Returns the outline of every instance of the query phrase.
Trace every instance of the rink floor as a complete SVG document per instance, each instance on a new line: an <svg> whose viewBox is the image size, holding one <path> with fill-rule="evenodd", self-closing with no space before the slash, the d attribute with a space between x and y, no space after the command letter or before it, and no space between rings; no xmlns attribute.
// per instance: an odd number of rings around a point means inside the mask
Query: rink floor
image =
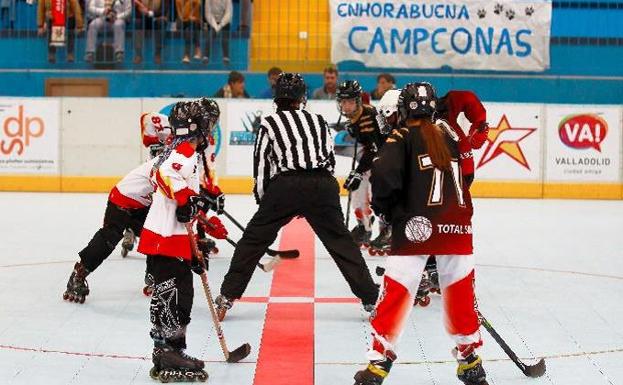
<svg viewBox="0 0 623 385"><path fill-rule="evenodd" d="M547 359L547 375L538 379L526 379L484 330L485 345L480 351L491 385L542 384L580 385L623 384L623 201L496 200L489 199L475 201L474 233L477 262L477 291L481 311L520 356L532 364L537 356ZM123 260L118 249L89 279L91 294L84 305L63 302L61 296L77 254L101 224L107 196L103 194L0 193L0 384L155 384L148 375L152 343L149 337L148 299L142 295L144 256L133 252ZM245 298L232 309L223 325L230 350L247 341L252 345L252 354L239 364L226 364L220 351L198 276L195 282L195 304L188 333L189 353L206 361L210 385L313 385L352 384L355 371L363 367L370 330L361 305L354 299L322 244L311 234L304 220L291 222L274 245L301 247L301 259L285 262L271 274L256 271ZM430 306L415 309L397 352L399 358L385 384L459 384L454 375L456 365L449 352L453 345L442 329L439 297L433 296ZM219 255L211 260L209 275L212 292L217 292L233 251L229 245L221 242ZM256 208L250 196L227 196L227 209L245 224ZM371 270L383 263L383 258L365 256ZM234 240L240 235L228 226Z"/></svg>

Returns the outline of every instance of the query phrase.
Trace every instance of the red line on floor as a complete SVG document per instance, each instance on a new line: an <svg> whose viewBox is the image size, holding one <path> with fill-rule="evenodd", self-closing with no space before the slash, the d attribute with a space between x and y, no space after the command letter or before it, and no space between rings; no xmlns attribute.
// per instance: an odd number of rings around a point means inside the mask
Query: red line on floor
<svg viewBox="0 0 623 385"><path fill-rule="evenodd" d="M269 303L268 305L255 374L254 385L314 385L314 303ZM300 257L293 260L283 261L274 272L270 297L315 297L315 236L304 219L295 219L282 230L280 249L291 249L296 248L300 250Z"/></svg>

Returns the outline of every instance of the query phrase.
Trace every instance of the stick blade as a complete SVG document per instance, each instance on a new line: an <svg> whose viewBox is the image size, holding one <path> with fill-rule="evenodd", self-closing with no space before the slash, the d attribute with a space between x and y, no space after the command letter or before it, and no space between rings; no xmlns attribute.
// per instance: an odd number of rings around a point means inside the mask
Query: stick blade
<svg viewBox="0 0 623 385"><path fill-rule="evenodd" d="M268 249L267 252L268 255L274 257L274 256L278 256L284 259L294 259L299 257L301 252L297 249L289 250L276 250Z"/></svg>
<svg viewBox="0 0 623 385"><path fill-rule="evenodd" d="M249 343L245 343L236 349L230 352L229 353L226 362L231 363L235 363L240 361L245 358L249 355L251 351L251 347Z"/></svg>
<svg viewBox="0 0 623 385"><path fill-rule="evenodd" d="M533 378L541 377L545 372L546 370L546 366L545 361L546 360L542 359L537 363L529 366L527 364L523 371L526 376Z"/></svg>

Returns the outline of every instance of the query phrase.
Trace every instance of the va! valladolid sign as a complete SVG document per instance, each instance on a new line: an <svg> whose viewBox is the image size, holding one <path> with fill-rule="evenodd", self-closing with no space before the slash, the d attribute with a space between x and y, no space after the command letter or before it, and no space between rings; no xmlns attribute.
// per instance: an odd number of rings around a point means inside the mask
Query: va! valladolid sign
<svg viewBox="0 0 623 385"><path fill-rule="evenodd" d="M549 67L549 48L551 17L551 1L409 1L405 0L383 1L360 1L330 0L332 42L332 62L337 63L350 60L361 62L370 67L429 69L447 66L457 69L531 71L543 71Z"/></svg>

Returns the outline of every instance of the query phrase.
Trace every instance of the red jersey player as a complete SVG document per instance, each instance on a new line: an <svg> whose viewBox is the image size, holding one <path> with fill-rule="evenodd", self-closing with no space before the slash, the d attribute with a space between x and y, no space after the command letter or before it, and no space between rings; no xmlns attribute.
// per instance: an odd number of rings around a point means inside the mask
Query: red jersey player
<svg viewBox="0 0 623 385"><path fill-rule="evenodd" d="M396 355L396 346L410 312L429 255L434 253L437 257L446 330L457 344L453 351L458 363L457 377L467 385L487 385L481 360L474 350L482 344L479 328L479 320L475 310L474 271L471 219L473 211L469 189L463 181L459 165L458 136L451 130L437 126L432 120L436 104L435 91L429 83L413 83L405 86L399 97L398 107L403 127L392 131L373 166L372 173L372 206L377 214L386 218L392 224L392 241L391 254L387 259L383 293L377 304L376 315L370 319L373 332L372 345L368 353L369 365L355 375L356 385L379 385L388 374Z"/></svg>
<svg viewBox="0 0 623 385"><path fill-rule="evenodd" d="M207 378L203 362L184 353L186 346L186 328L190 321L193 298L193 285L192 272L203 274L203 268L192 254L191 245L185 224L193 219L196 214L209 208L223 210L224 197L218 188L209 191L200 189L199 158L209 144L209 137L219 115L218 105L213 100L192 102L179 102L173 107L170 117L173 133L172 142L165 149L154 166L153 180L158 187L141 233L138 251L152 257L151 270L154 277L154 290L151 301L150 316L152 327L150 335L154 342L152 358L154 366L150 373L164 383L171 379L203 380ZM221 239L226 236L226 232L217 217L211 217L210 222L214 226L207 231L210 235ZM219 193L212 195L213 190Z"/></svg>

